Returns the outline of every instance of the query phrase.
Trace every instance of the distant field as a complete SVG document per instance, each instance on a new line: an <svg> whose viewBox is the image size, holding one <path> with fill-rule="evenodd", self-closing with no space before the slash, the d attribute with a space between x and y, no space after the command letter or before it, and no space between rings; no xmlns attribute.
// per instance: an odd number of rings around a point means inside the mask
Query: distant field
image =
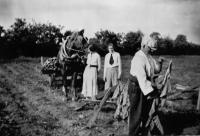
<svg viewBox="0 0 200 136"><path fill-rule="evenodd" d="M0 131L1 135L10 135L14 136L23 135L28 135L32 136L36 135L63 136L63 135L70 136L83 136L89 134L99 136L106 136L109 134L121 135L123 133L127 133L127 123L123 122L115 123L111 125L105 122L112 118L113 111L109 112L101 112L97 122L99 125L98 127L87 131L83 129L86 125L92 114L92 110L89 110L78 112L73 111L73 103L66 102L64 97L60 89L53 89L49 87L48 76L40 74L41 67L40 62L40 58L26 58L22 57L10 61L0 60ZM171 81L173 85L177 84L186 85L199 85L200 77L200 56L165 56L168 60L172 59L173 63ZM170 121L164 125L169 134L175 135L180 134L200 134L200 117L193 114L179 112L181 113L176 114L174 113L169 116L165 117L164 121ZM122 59L122 70L123 68L122 80L126 81L129 74L131 58L131 56L124 56ZM179 108L182 109L186 108L193 111L196 105L196 96L195 101L193 100L188 101L180 102ZM102 69L98 78L102 78L103 74L103 57L102 60ZM163 73L168 65L165 61ZM187 122L187 123L178 122L181 120Z"/></svg>
<svg viewBox="0 0 200 136"><path fill-rule="evenodd" d="M180 83L178 84L187 85L194 85L199 84L200 86L200 56L162 56L170 60L172 60L173 65L172 68L172 75L171 80L173 84ZM131 62L132 56L123 56L122 59L122 80L125 81L127 80L129 74ZM162 73L164 73L167 67L168 63L169 62L164 62L164 65ZM103 75L103 65L102 66L102 70L100 73L100 77L104 76ZM103 64L104 58L102 58L102 64ZM155 57L158 58L158 56Z"/></svg>

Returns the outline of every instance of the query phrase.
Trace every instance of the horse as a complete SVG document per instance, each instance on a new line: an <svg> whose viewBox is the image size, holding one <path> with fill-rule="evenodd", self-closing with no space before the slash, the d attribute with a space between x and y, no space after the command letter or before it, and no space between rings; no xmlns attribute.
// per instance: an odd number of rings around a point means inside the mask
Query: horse
<svg viewBox="0 0 200 136"><path fill-rule="evenodd" d="M63 41L61 44L57 57L58 61L61 66L61 73L63 86L62 84L62 90L65 95L66 95L70 94L66 92L66 79L68 75L70 75L72 76L71 83L71 87L70 89L73 94L72 100L75 100L76 98L76 92L75 85L78 74L79 73L81 73L81 77L82 75L86 65L86 49L88 45L87 39L88 38L84 37L84 30L80 30L82 31L74 32L64 40Z"/></svg>

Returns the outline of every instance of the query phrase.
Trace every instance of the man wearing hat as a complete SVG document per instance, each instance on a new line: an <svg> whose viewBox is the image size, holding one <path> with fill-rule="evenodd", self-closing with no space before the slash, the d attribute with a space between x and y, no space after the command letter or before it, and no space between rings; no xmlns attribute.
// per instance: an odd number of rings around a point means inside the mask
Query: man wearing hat
<svg viewBox="0 0 200 136"><path fill-rule="evenodd" d="M114 51L114 47L112 43L109 43L108 45L108 49L109 53L105 56L104 67L104 74L103 78L105 82L105 90L109 88L110 87L117 85L119 78L120 80L121 74L121 58L119 53Z"/></svg>
<svg viewBox="0 0 200 136"><path fill-rule="evenodd" d="M151 55L151 53L156 50L156 40L149 36L145 36L143 37L142 38L141 49L135 53L135 55L132 60L131 63L130 75L129 79L130 83L128 89L130 103L129 124L129 136L133 136L138 135L140 130L143 134L141 135L145 135L145 125L148 118L149 111L151 107L152 101L152 97L158 94L158 93L155 88L156 88L151 79L153 78L154 74L158 73L160 72L162 68L162 64L163 60L161 59L157 62Z"/></svg>

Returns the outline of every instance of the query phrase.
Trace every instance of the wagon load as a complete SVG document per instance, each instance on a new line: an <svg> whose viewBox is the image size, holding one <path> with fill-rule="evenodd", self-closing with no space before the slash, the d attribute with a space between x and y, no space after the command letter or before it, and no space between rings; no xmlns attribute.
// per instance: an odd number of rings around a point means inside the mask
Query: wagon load
<svg viewBox="0 0 200 136"><path fill-rule="evenodd" d="M48 58L44 63L42 67L41 72L44 74L52 74L57 72L58 70L59 65L58 61L59 60L55 57L51 58Z"/></svg>
<svg viewBox="0 0 200 136"><path fill-rule="evenodd" d="M116 109L114 116L114 118L120 118L124 120L128 118L128 114L130 105L128 93L128 86L129 82L124 83L120 82L117 87L112 97L112 99L116 99L117 108Z"/></svg>
<svg viewBox="0 0 200 136"><path fill-rule="evenodd" d="M53 58L48 58L44 63L42 66L41 72L44 74L48 74L49 75L57 73L59 73L61 68L61 63L60 65L59 61L57 57L51 57ZM76 60L73 58L65 58L64 60L66 65L73 65L71 64L76 63Z"/></svg>

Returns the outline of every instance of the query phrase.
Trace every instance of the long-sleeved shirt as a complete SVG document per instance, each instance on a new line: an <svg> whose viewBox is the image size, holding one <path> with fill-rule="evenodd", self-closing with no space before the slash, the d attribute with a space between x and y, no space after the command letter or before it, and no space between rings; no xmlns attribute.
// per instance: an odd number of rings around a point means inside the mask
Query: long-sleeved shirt
<svg viewBox="0 0 200 136"><path fill-rule="evenodd" d="M153 91L153 88L150 80L148 80L148 76L150 78L152 75L153 77L155 67L157 67L156 61L151 57L153 56L148 56L148 57L145 55L143 51L139 50L138 53L137 51L131 62L131 66L130 73L131 75L136 77L138 81L140 88L144 95L146 95Z"/></svg>
<svg viewBox="0 0 200 136"><path fill-rule="evenodd" d="M93 53L89 53L87 57L87 65L93 65L97 66L97 70L100 71L101 67L101 59L99 54L95 52Z"/></svg>
<svg viewBox="0 0 200 136"><path fill-rule="evenodd" d="M106 76L106 70L107 68L118 67L118 77L122 76L121 75L122 70L121 65L121 58L119 53L118 52L114 52L112 53L113 59L114 61L112 65L109 63L111 55L111 53L106 54L104 64L104 79Z"/></svg>

